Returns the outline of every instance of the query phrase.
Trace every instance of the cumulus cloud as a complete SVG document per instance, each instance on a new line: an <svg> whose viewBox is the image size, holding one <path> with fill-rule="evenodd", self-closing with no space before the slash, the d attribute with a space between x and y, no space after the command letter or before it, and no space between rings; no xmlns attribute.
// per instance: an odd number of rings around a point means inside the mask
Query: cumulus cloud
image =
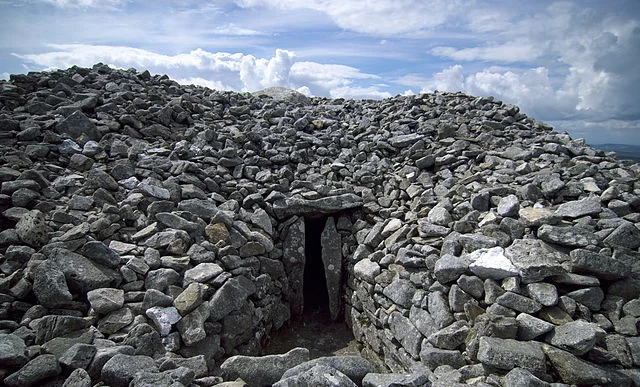
<svg viewBox="0 0 640 387"><path fill-rule="evenodd" d="M129 68L148 69L155 73L166 73L181 83L196 84L217 89L241 91L254 91L273 86L281 86L297 89L308 95L359 98L380 98L390 96L388 92L381 91L382 86L366 84L367 81L379 79L378 76L364 73L354 67L297 60L295 53L287 50L277 49L272 57L263 58L241 53L214 52L198 49L175 55L168 55L138 48L119 46L68 44L66 45L49 45L54 50L38 54L13 54L26 62L35 70L46 69L67 68L75 65L87 67L99 62L120 68Z"/></svg>
<svg viewBox="0 0 640 387"><path fill-rule="evenodd" d="M50 4L62 8L114 8L122 5L127 0L42 0L42 2Z"/></svg>
<svg viewBox="0 0 640 387"><path fill-rule="evenodd" d="M382 0L363 2L359 0L235 0L235 3L242 7L266 7L286 9L304 9L323 13L327 15L335 24L344 29L376 36L402 34L411 34L441 26L453 17L457 17L472 2L459 0L434 0L430 1L414 0Z"/></svg>

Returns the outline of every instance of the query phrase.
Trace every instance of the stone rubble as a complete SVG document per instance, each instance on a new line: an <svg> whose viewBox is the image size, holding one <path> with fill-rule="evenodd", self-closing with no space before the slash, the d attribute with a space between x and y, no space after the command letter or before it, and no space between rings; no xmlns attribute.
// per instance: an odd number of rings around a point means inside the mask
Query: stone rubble
<svg viewBox="0 0 640 387"><path fill-rule="evenodd" d="M521 113L517 106L457 93L439 93L361 101L305 97L291 90L273 88L251 94L215 91L195 86L181 86L166 76L97 66L12 76L0 86L0 380L7 385L218 386L244 385L409 386L640 385L640 166L595 149ZM261 348L280 327L302 314L305 226L305 216L328 217L322 243L333 319L343 316L361 345L362 357L332 357L310 360L306 348L261 358Z"/></svg>

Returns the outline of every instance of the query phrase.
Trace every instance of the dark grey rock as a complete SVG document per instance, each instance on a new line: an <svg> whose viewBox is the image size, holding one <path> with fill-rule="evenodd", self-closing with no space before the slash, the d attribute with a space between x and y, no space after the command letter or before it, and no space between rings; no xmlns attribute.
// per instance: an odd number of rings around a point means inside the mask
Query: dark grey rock
<svg viewBox="0 0 640 387"><path fill-rule="evenodd" d="M464 258L454 256L449 254L445 254L435 263L434 272L435 277L440 283L445 284L456 280L468 269L469 265L468 261Z"/></svg>
<svg viewBox="0 0 640 387"><path fill-rule="evenodd" d="M92 385L91 377L89 375L87 371L81 368L76 368L78 369L73 370L62 385L62 387L91 387Z"/></svg>
<svg viewBox="0 0 640 387"><path fill-rule="evenodd" d="M543 307L540 303L532 299L513 292L508 291L496 299L496 302L501 305L515 310L519 312L527 313L532 314L539 311Z"/></svg>
<svg viewBox="0 0 640 387"><path fill-rule="evenodd" d="M148 371L156 372L160 371L152 358L147 356L136 355L116 354L107 361L102 368L101 379L106 383L115 387L128 387L130 382L131 382L138 372L150 372Z"/></svg>
<svg viewBox="0 0 640 387"><path fill-rule="evenodd" d="M551 275L560 275L565 271L560 263L567 259L560 253L555 251L543 242L539 240L524 239L514 241L512 245L505 249L505 255L514 265L519 270L523 283L537 282Z"/></svg>
<svg viewBox="0 0 640 387"><path fill-rule="evenodd" d="M54 308L59 307L63 307L69 304L73 297L68 288L62 268L54 260L48 259L40 264L35 271L33 278L33 291L39 303L46 307Z"/></svg>
<svg viewBox="0 0 640 387"><path fill-rule="evenodd" d="M358 385L362 385L362 380L366 374L374 372L373 366L370 362L363 358L358 356L334 356L332 357L323 357L311 360L307 362L298 365L286 371L282 376L281 380L303 373L318 365L332 368L339 371L348 377L352 381Z"/></svg>
<svg viewBox="0 0 640 387"><path fill-rule="evenodd" d="M28 359L26 355L26 346L24 340L19 336L12 334L0 333L0 365L10 367L17 367L22 366L26 363Z"/></svg>
<svg viewBox="0 0 640 387"><path fill-rule="evenodd" d="M407 309L411 307L413 297L415 293L416 289L414 285L410 281L402 279L397 279L383 289L383 294L393 301L395 303Z"/></svg>
<svg viewBox="0 0 640 387"><path fill-rule="evenodd" d="M598 237L590 231L574 227L566 227L547 225L543 225L538 230L537 236L542 240L549 243L552 243L564 246L577 247L585 247L591 245L595 246L598 245L599 241Z"/></svg>
<svg viewBox="0 0 640 387"><path fill-rule="evenodd" d="M41 211L35 209L30 211L21 218L16 225L15 229L18 236L22 241L30 246L38 248L46 244L50 239L49 234L50 228L47 226L44 215Z"/></svg>
<svg viewBox="0 0 640 387"><path fill-rule="evenodd" d="M110 288L101 288L92 290L87 293L87 299L91 305L92 308L98 313L105 314L121 308L124 304L124 292L122 289Z"/></svg>
<svg viewBox="0 0 640 387"><path fill-rule="evenodd" d="M609 246L615 248L620 247L627 248L632 250L637 249L640 245L640 230L633 224L628 222L624 222L619 226L604 239L604 243Z"/></svg>
<svg viewBox="0 0 640 387"><path fill-rule="evenodd" d="M561 349L563 349L579 356L584 354L592 349L596 342L598 336L604 336L605 332L596 325L582 320L578 320L555 327L549 336L549 343Z"/></svg>
<svg viewBox="0 0 640 387"><path fill-rule="evenodd" d="M457 369L465 365L465 361L461 352L457 350L450 350L431 347L427 345L423 345L420 354L420 358L423 364L431 370L433 370L442 365L449 365Z"/></svg>
<svg viewBox="0 0 640 387"><path fill-rule="evenodd" d="M551 331L555 326L551 323L546 321L530 315L531 314L521 313L515 318L518 324L518 336L517 336L519 340L532 340L546 333Z"/></svg>
<svg viewBox="0 0 640 387"><path fill-rule="evenodd" d="M542 347L562 382L569 384L582 385L629 385L628 378L611 370L607 370L589 362L579 358L569 352L547 345L543 345Z"/></svg>
<svg viewBox="0 0 640 387"><path fill-rule="evenodd" d="M430 383L429 379L426 375L419 373L408 374L392 373L382 374L384 373L370 373L365 376L362 385L364 387L417 387L428 386Z"/></svg>
<svg viewBox="0 0 640 387"><path fill-rule="evenodd" d="M389 328L394 337L399 341L403 348L411 355L416 358L419 356L421 341L422 343L422 335L418 330L411 322L408 318L397 312L393 312L389 317Z"/></svg>
<svg viewBox="0 0 640 387"><path fill-rule="evenodd" d="M45 355L40 355L31 360L18 371L4 378L4 384L11 387L16 386L30 386L37 385L42 381L48 378L59 375L61 372L61 368L55 356L50 354L43 354Z"/></svg>
<svg viewBox="0 0 640 387"><path fill-rule="evenodd" d="M624 278L630 274L630 266L626 263L608 256L581 249L575 249L570 252L572 268L575 272L595 275L597 277L609 280L621 279Z"/></svg>
<svg viewBox="0 0 640 387"><path fill-rule="evenodd" d="M55 126L56 132L68 135L73 139L77 140L83 137L93 140L100 140L100 136L95 124L89 120L89 118L80 111L78 109Z"/></svg>
<svg viewBox="0 0 640 387"><path fill-rule="evenodd" d="M352 380L339 370L324 364L317 364L312 367L301 372L283 379L272 385L275 387L310 387L314 386L327 387L353 387L358 386Z"/></svg>
<svg viewBox="0 0 640 387"><path fill-rule="evenodd" d="M271 355L259 357L254 357L238 355L228 358L221 364L220 368L225 379L230 380L240 378L252 386L270 386L279 381L285 372L290 369L309 360L309 350L304 348L295 348L284 354L280 355Z"/></svg>
<svg viewBox="0 0 640 387"><path fill-rule="evenodd" d="M545 359L545 354L542 350L541 344L533 341L527 342L518 341L510 339L503 339L492 337L480 337L478 354L477 356L479 361L486 365L505 370L510 370L514 368L519 367L524 369L539 377L545 378L547 374Z"/></svg>
<svg viewBox="0 0 640 387"><path fill-rule="evenodd" d="M216 292L212 297L210 301L210 318L214 321L221 319L231 312L240 308L246 299L256 291L256 287L255 284L244 276L239 276L229 280L219 289Z"/></svg>
<svg viewBox="0 0 640 387"><path fill-rule="evenodd" d="M74 292L81 293L85 293L91 290L116 285L120 280L120 274L114 271L110 271L105 268L100 266L81 255L66 249L56 248L50 254L49 259L58 264L63 270L69 289Z"/></svg>
<svg viewBox="0 0 640 387"><path fill-rule="evenodd" d="M525 369L521 368L514 368L505 375L504 380L504 387L518 387L522 386L531 387L548 387L550 384L538 378L534 375Z"/></svg>
<svg viewBox="0 0 640 387"><path fill-rule="evenodd" d="M75 369L79 368L86 369L88 368L96 353L97 349L94 345L78 343L68 349L59 359L61 365L70 369Z"/></svg>
<svg viewBox="0 0 640 387"><path fill-rule="evenodd" d="M41 318L33 320L29 325L35 332L35 344L42 344L54 338L64 336L73 332L84 329L90 326L90 321L80 317L59 315L48 315Z"/></svg>
<svg viewBox="0 0 640 387"><path fill-rule="evenodd" d="M344 195L331 196L318 199L309 200L296 198L290 198L274 203L273 209L275 214L280 220L292 215L321 214L335 213L341 211L361 207L363 203L361 198L354 194L342 194Z"/></svg>
<svg viewBox="0 0 640 387"><path fill-rule="evenodd" d="M591 196L583 199L564 203L559 206L555 213L557 215L566 218L574 219L586 216L591 216L599 214L602 210L601 199L595 196Z"/></svg>

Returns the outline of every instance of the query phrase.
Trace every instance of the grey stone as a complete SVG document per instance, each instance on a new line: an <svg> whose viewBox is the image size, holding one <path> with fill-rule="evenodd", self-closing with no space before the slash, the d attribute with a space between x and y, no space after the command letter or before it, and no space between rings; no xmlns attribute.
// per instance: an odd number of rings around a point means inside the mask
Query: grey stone
<svg viewBox="0 0 640 387"><path fill-rule="evenodd" d="M591 350L595 344L599 335L604 336L605 332L596 325L582 320L577 320L555 327L549 337L549 343L559 348L570 352L577 356L582 355Z"/></svg>
<svg viewBox="0 0 640 387"><path fill-rule="evenodd" d="M439 329L443 328L451 323L454 319L450 311L448 303L446 299L441 292L432 292L428 294L428 310L430 315L435 323L435 326Z"/></svg>
<svg viewBox="0 0 640 387"><path fill-rule="evenodd" d="M76 368L78 369L73 370L67 378L62 385L62 387L91 387L92 385L91 377L89 375L87 371L81 368Z"/></svg>
<svg viewBox="0 0 640 387"><path fill-rule="evenodd" d="M110 358L104 365L101 372L101 379L106 383L114 387L128 387L130 383L139 371L149 371L158 372L159 370L153 359L147 356L135 355L117 354Z"/></svg>
<svg viewBox="0 0 640 387"><path fill-rule="evenodd" d="M544 306L550 306L555 305L558 301L558 294L556 286L550 283L539 282L537 283L532 283L526 285L527 292L531 298L538 302Z"/></svg>
<svg viewBox="0 0 640 387"><path fill-rule="evenodd" d="M64 353L59 359L60 364L70 369L75 369L79 368L86 369L88 368L96 353L97 349L94 345L90 344L76 343L66 351Z"/></svg>
<svg viewBox="0 0 640 387"><path fill-rule="evenodd" d="M543 307L539 302L532 299L510 291L509 291L504 294L500 296L496 299L496 302L501 305L512 309L521 312L532 314L539 311Z"/></svg>
<svg viewBox="0 0 640 387"><path fill-rule="evenodd" d="M591 216L599 214L602 210L601 201L599 197L591 196L580 200L566 202L560 205L556 211L555 214L562 217L573 219L585 216Z"/></svg>
<svg viewBox="0 0 640 387"><path fill-rule="evenodd" d="M562 382L569 384L582 385L629 385L628 380L623 376L612 370L607 370L589 362L579 358L569 352L547 345L543 345L542 347Z"/></svg>
<svg viewBox="0 0 640 387"><path fill-rule="evenodd" d="M105 314L121 308L124 304L124 292L122 289L112 288L101 288L92 290L87 293L87 299L96 313Z"/></svg>
<svg viewBox="0 0 640 387"><path fill-rule="evenodd" d="M565 271L560 262L565 260L562 254L555 251L543 242L539 240L523 239L514 241L512 245L505 249L505 255L513 264L518 269L523 282L526 283L537 282L551 275L560 275Z"/></svg>
<svg viewBox="0 0 640 387"><path fill-rule="evenodd" d="M395 303L407 309L411 307L413 297L415 293L416 289L410 281L398 278L386 287L385 287L382 293Z"/></svg>
<svg viewBox="0 0 640 387"><path fill-rule="evenodd" d="M507 387L548 387L550 384L538 378L525 369L517 367L513 369L506 374L504 378L504 386Z"/></svg>
<svg viewBox="0 0 640 387"><path fill-rule="evenodd" d="M541 344L533 341L527 342L518 341L510 339L503 339L492 337L481 337L479 343L478 360L486 365L505 370L510 370L514 368L519 367L531 372L534 376L545 378L547 371L545 360L545 354L542 350Z"/></svg>
<svg viewBox="0 0 640 387"><path fill-rule="evenodd" d="M430 382L427 375L420 373L405 374L395 373L369 373L364 377L362 384L363 387L418 387L427 386Z"/></svg>
<svg viewBox="0 0 640 387"><path fill-rule="evenodd" d="M37 385L42 381L48 378L59 375L61 372L61 368L55 356L50 354L43 354L45 355L40 355L31 360L18 371L4 378L4 384L11 387L16 386L30 386Z"/></svg>
<svg viewBox="0 0 640 387"><path fill-rule="evenodd" d="M206 288L206 286L197 282L192 282L178 295L174 298L173 304L179 314L184 316L193 310L200 305L203 301L203 294Z"/></svg>
<svg viewBox="0 0 640 387"><path fill-rule="evenodd" d="M134 316L130 308L124 307L110 312L98 321L97 328L101 333L106 334L112 334L117 332L121 329L125 327L133 322Z"/></svg>
<svg viewBox="0 0 640 387"><path fill-rule="evenodd" d="M614 248L619 247L627 248L632 250L637 249L640 245L640 230L633 224L628 222L624 222L619 226L604 239L604 243L609 246Z"/></svg>
<svg viewBox="0 0 640 387"><path fill-rule="evenodd" d="M95 124L89 120L90 119L79 110L77 110L60 122L55 127L56 131L61 134L67 134L73 139L77 140L84 136L92 140L100 140L100 136Z"/></svg>
<svg viewBox="0 0 640 387"><path fill-rule="evenodd" d="M375 277L380 274L381 270L380 265L376 262L371 261L368 257L359 261L355 264L353 268L353 272L355 277L373 284L375 283Z"/></svg>
<svg viewBox="0 0 640 387"><path fill-rule="evenodd" d="M280 380L283 380L307 371L318 365L332 368L341 372L358 385L360 386L365 375L374 371L373 365L365 359L359 356L333 356L331 357L322 357L305 362L294 367L286 371Z"/></svg>
<svg viewBox="0 0 640 387"><path fill-rule="evenodd" d="M38 248L46 244L50 240L49 233L50 230L46 223L44 215L41 211L34 209L23 215L17 223L15 228L18 236L23 242L33 247Z"/></svg>
<svg viewBox="0 0 640 387"><path fill-rule="evenodd" d="M310 368L295 375L289 376L272 385L275 387L310 387L314 386L325 387L354 387L358 385L348 378L345 374L334 368L323 364L317 364Z"/></svg>
<svg viewBox="0 0 640 387"><path fill-rule="evenodd" d="M629 265L622 261L607 256L582 249L573 249L570 253L573 270L578 273L591 274L603 279L612 280L624 278L630 274L630 269Z"/></svg>
<svg viewBox="0 0 640 387"><path fill-rule="evenodd" d="M244 276L240 276L232 278L225 282L223 286L213 295L210 301L210 309L211 311L210 318L214 321L221 319L233 311L239 309L246 299L256 291L256 287L255 284Z"/></svg>
<svg viewBox="0 0 640 387"><path fill-rule="evenodd" d="M177 327L182 339L186 345L190 346L202 340L206 337L206 333L204 329L204 323L209 317L212 310L210 303L205 301L188 314L182 317L182 319L177 322ZM233 300L228 301L233 303Z"/></svg>
<svg viewBox="0 0 640 387"><path fill-rule="evenodd" d="M542 240L549 243L552 243L564 246L577 247L585 247L591 245L595 246L598 245L599 241L598 237L590 231L574 227L566 227L547 225L543 225L538 229L537 236Z"/></svg>
<svg viewBox="0 0 640 387"><path fill-rule="evenodd" d="M588 308L593 311L598 311L604 298L604 294L601 288L597 287L590 287L588 288L580 289L568 293L565 295L584 305Z"/></svg>
<svg viewBox="0 0 640 387"><path fill-rule="evenodd" d="M0 333L0 366L17 367L22 366L26 363L28 359L26 355L26 346L24 340L19 336L12 334Z"/></svg>
<svg viewBox="0 0 640 387"><path fill-rule="evenodd" d="M144 371L144 370L136 373L129 385L131 387L145 387L149 386L160 387L167 387L190 386L194 378L194 372L186 367L177 367L179 368L163 371L164 372Z"/></svg>
<svg viewBox="0 0 640 387"><path fill-rule="evenodd" d="M420 353L421 362L431 370L433 370L442 365L449 365L457 369L465 365L465 361L461 352L457 350L450 350L432 347L426 344L423 344Z"/></svg>
<svg viewBox="0 0 640 387"><path fill-rule="evenodd" d="M46 307L54 308L59 307L63 307L69 304L73 297L68 288L62 268L54 260L48 259L39 264L33 276L33 291L39 303Z"/></svg>
<svg viewBox="0 0 640 387"><path fill-rule="evenodd" d="M84 329L90 326L90 321L80 317L59 315L48 315L41 318L33 320L29 325L35 332L35 344L42 344L54 338L64 336L73 332Z"/></svg>
<svg viewBox="0 0 640 387"><path fill-rule="evenodd" d="M477 250L468 255L467 258L470 261L469 268L474 274L483 279L501 279L518 275L519 272L510 259L505 256L503 247L493 247L495 248Z"/></svg>
<svg viewBox="0 0 640 387"><path fill-rule="evenodd" d="M63 270L69 289L74 292L81 293L85 293L91 290L105 287L109 287L118 283L120 279L120 274L114 271L109 272L107 268L101 267L79 254L66 249L56 248L51 253L49 259L57 263Z"/></svg>
<svg viewBox="0 0 640 387"><path fill-rule="evenodd" d="M532 340L554 329L554 325L551 323L536 317L529 315L531 314L521 313L515 318L518 324L518 331L517 336L519 340Z"/></svg>
<svg viewBox="0 0 640 387"><path fill-rule="evenodd" d="M445 284L457 280L467 269L469 265L468 261L464 258L455 256L448 254L444 254L435 264L434 271L434 275L440 283Z"/></svg>
<svg viewBox="0 0 640 387"><path fill-rule="evenodd" d="M273 209L277 218L282 219L292 215L321 214L327 214L339 212L345 210L361 207L363 203L361 198L354 194L341 194L343 195L332 196L316 199L309 200L296 198L287 198L281 201L274 203Z"/></svg>
<svg viewBox="0 0 640 387"><path fill-rule="evenodd" d="M337 319L340 311L342 268L342 252L341 248L342 244L341 237L336 228L333 217L329 217L326 221L325 226L320 236L321 248L321 256L324 268L328 296L330 317L333 322Z"/></svg>
<svg viewBox="0 0 640 387"><path fill-rule="evenodd" d="M397 312L393 312L389 317L389 328L394 337L399 341L402 346L409 354L415 358L418 358L422 339L422 335L415 326L411 323L410 319Z"/></svg>
<svg viewBox="0 0 640 387"><path fill-rule="evenodd" d="M155 307L148 308L145 313L151 320L157 328L161 336L166 336L170 333L172 326L181 320L182 316L178 312L178 310L174 307L165 307L153 306Z"/></svg>
<svg viewBox="0 0 640 387"><path fill-rule="evenodd" d="M435 347L445 349L457 349L465 340L469 331L469 324L465 321L457 321L452 324L435 332L428 337L428 341Z"/></svg>
<svg viewBox="0 0 640 387"><path fill-rule="evenodd" d="M80 252L81 254L96 263L107 267L114 268L118 267L120 263L120 256L106 245L99 241L88 241L82 248Z"/></svg>
<svg viewBox="0 0 640 387"><path fill-rule="evenodd" d="M520 208L519 198L515 195L512 194L505 197L501 198L498 204L497 208L497 212L499 216L506 217L514 217L517 215Z"/></svg>
<svg viewBox="0 0 640 387"><path fill-rule="evenodd" d="M279 381L285 372L290 369L309 360L309 350L305 348L295 348L282 355L270 355L259 357L244 356L240 355L233 356L227 359L221 364L220 368L224 377L228 380L240 378L252 386L270 386Z"/></svg>

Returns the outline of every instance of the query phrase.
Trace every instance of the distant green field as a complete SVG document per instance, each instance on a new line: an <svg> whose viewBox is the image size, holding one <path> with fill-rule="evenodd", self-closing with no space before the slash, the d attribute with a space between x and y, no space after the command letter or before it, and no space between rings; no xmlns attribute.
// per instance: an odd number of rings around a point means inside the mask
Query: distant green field
<svg viewBox="0 0 640 387"><path fill-rule="evenodd" d="M602 150L608 152L616 152L620 160L631 160L635 162L640 162L640 146L633 145L617 144L596 144L598 145L593 145L594 147Z"/></svg>

